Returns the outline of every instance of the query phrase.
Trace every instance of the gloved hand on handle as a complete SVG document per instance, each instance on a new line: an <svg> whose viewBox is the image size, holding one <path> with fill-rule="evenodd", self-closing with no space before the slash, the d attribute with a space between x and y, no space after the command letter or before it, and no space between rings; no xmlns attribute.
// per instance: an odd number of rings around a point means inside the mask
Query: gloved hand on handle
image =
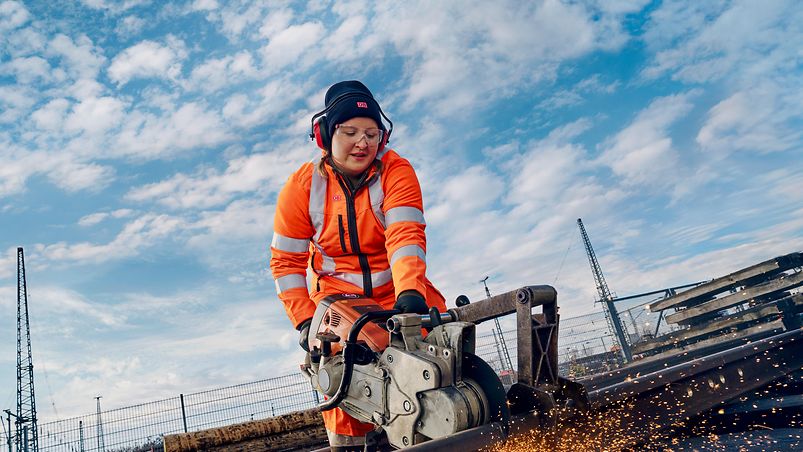
<svg viewBox="0 0 803 452"><path fill-rule="evenodd" d="M414 290L407 290L400 294L393 308L405 313L428 314L429 309L423 296Z"/></svg>

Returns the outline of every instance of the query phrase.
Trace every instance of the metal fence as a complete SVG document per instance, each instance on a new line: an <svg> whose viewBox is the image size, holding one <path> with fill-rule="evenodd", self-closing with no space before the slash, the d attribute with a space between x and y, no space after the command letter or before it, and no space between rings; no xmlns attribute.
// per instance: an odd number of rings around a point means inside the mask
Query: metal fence
<svg viewBox="0 0 803 452"><path fill-rule="evenodd" d="M117 452L161 451L162 437L166 434L194 431L238 423L310 408L318 404L320 400L307 381L299 372L289 375L200 392L184 394L168 399L51 422L39 424L39 443L41 451L87 452L92 451ZM574 378L617 367L623 362L616 348L615 336L609 331L608 323L602 311L560 320L559 341L559 358L561 374ZM512 381L515 371L517 351L515 330L498 331L494 329L477 335L476 353L492 366L502 377L503 382ZM642 337L655 334L659 315L646 311L646 304L631 299L630 305L617 306L630 343L634 343ZM503 346L503 340L511 358L509 364ZM668 332L668 326L663 324L658 333Z"/></svg>
<svg viewBox="0 0 803 452"><path fill-rule="evenodd" d="M119 452L161 451L162 436L166 434L200 430L269 417L293 411L311 408L320 402L317 395L303 376L298 373L279 377L179 396L158 401L45 423L39 423L39 447L42 452L57 451L82 452L96 451Z"/></svg>

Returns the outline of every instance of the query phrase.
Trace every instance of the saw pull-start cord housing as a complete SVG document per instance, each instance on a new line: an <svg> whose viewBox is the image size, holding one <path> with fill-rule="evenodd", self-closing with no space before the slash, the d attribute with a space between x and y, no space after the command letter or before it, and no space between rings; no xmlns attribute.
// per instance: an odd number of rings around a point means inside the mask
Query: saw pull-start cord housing
<svg viewBox="0 0 803 452"><path fill-rule="evenodd" d="M323 410L339 407L358 420L381 426L392 446L402 448L439 438L494 421L507 422L509 418L503 386L489 365L475 356L475 327L474 323L454 321L454 315L432 312L428 315L402 314L397 311L385 311L372 300L350 295L342 295L321 299L311 323L309 340L310 360L301 366L314 388L329 398L319 407ZM423 326L433 327L425 339L422 333Z"/></svg>

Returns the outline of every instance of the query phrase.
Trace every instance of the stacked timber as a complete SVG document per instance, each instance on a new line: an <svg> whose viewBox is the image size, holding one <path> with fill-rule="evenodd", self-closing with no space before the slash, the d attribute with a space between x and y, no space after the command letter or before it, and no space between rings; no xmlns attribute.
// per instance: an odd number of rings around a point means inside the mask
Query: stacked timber
<svg viewBox="0 0 803 452"><path fill-rule="evenodd" d="M216 428L180 434L164 435L164 452L191 452L206 451L225 452L314 450L328 443L320 411L316 409L294 412L262 420L252 421Z"/></svg>
<svg viewBox="0 0 803 452"><path fill-rule="evenodd" d="M754 340L791 329L800 328L800 314L803 310L803 294L793 294L794 290L803 285L803 254L796 252L765 261L734 272L651 304L649 308L653 312L661 311L667 323L678 325L683 329L635 344L632 348L633 353L642 356L658 355L662 358L717 346L729 347L745 341Z"/></svg>

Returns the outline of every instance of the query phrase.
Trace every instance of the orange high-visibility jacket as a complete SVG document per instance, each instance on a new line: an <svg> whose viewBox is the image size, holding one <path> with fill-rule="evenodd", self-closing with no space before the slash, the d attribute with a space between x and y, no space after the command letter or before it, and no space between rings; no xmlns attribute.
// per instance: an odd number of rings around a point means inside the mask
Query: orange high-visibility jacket
<svg viewBox="0 0 803 452"><path fill-rule="evenodd" d="M389 300L391 304L404 290L415 290L426 297L428 304L446 311L443 297L426 277L426 244L422 197L419 183L410 163L389 148L378 156L384 165L380 175L372 165L364 183L353 193L342 176L326 165L326 178L320 174L314 162L306 163L290 177L278 197L275 216L270 265L278 294L295 328L313 316L316 304L324 296L339 293L354 293L378 300ZM308 290L308 265L311 269Z"/></svg>

